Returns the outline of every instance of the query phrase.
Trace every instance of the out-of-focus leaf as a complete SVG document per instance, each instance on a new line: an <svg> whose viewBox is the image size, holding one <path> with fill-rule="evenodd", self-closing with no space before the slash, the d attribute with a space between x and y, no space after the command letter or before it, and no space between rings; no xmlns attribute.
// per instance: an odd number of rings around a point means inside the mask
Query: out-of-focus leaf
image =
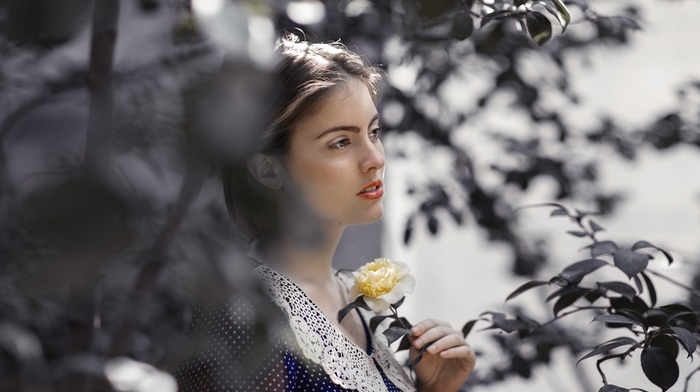
<svg viewBox="0 0 700 392"><path fill-rule="evenodd" d="M493 21L498 19L502 19L514 15L514 11L503 10L501 11L495 11L485 15L482 18L480 26L482 28L489 23Z"/></svg>
<svg viewBox="0 0 700 392"><path fill-rule="evenodd" d="M469 334L473 328L473 327L478 320L471 320L465 324L462 329L463 337L466 338Z"/></svg>
<svg viewBox="0 0 700 392"><path fill-rule="evenodd" d="M428 19L436 18L447 13L452 10L457 6L458 0L415 0L417 8L418 13L421 18Z"/></svg>
<svg viewBox="0 0 700 392"><path fill-rule="evenodd" d="M565 23L561 26L565 29L567 27L571 20L571 16L569 11L566 6L565 6L561 0L552 0L552 1L555 5L561 16L561 20L562 18Z"/></svg>
<svg viewBox="0 0 700 392"><path fill-rule="evenodd" d="M439 222L435 216L429 213L428 218L427 225L430 233L434 235L438 233L439 227Z"/></svg>
<svg viewBox="0 0 700 392"><path fill-rule="evenodd" d="M595 221L591 220L589 221L589 225L591 229L594 233L596 232L605 230L602 226L598 225Z"/></svg>
<svg viewBox="0 0 700 392"><path fill-rule="evenodd" d="M585 237L589 234L583 231L576 231L570 230L572 231L567 231L567 233L576 237Z"/></svg>
<svg viewBox="0 0 700 392"><path fill-rule="evenodd" d="M645 254L641 254L629 249L620 249L613 254L614 264L630 278L645 270L648 265L649 256Z"/></svg>
<svg viewBox="0 0 700 392"><path fill-rule="evenodd" d="M525 16L525 26L529 36L540 46L546 43L552 36L552 29L551 22L542 14L538 12L528 12Z"/></svg>
<svg viewBox="0 0 700 392"><path fill-rule="evenodd" d="M537 287L548 284L548 282L544 281L531 281L522 285L514 291L506 298L506 302L516 297L526 291L532 288Z"/></svg>
<svg viewBox="0 0 700 392"><path fill-rule="evenodd" d="M576 285L588 274L608 264L606 261L594 258L577 262L565 268L558 276L561 279L572 285Z"/></svg>
<svg viewBox="0 0 700 392"><path fill-rule="evenodd" d="M610 282L597 282L598 286L615 292L620 294L631 301L637 293L635 289L631 286L625 283L616 281Z"/></svg>
<svg viewBox="0 0 700 392"><path fill-rule="evenodd" d="M644 248L653 248L658 250L662 252L667 259L669 263L669 265L671 265L674 259L673 258L667 251L652 244L646 241L638 241L632 246L631 250L636 250Z"/></svg>
<svg viewBox="0 0 700 392"><path fill-rule="evenodd" d="M471 36L473 32L474 28L474 22L471 16L468 12L464 10L459 10L455 15L453 20L452 29L452 34L454 38L461 41Z"/></svg>
<svg viewBox="0 0 700 392"><path fill-rule="evenodd" d="M657 347L648 347L642 351L641 358L642 369L649 380L660 388L665 391L672 387L678 379L679 375L679 369L675 359L664 349Z"/></svg>
<svg viewBox="0 0 700 392"><path fill-rule="evenodd" d="M569 214L565 209L559 208L555 210L550 214L550 217L561 216L569 216Z"/></svg>

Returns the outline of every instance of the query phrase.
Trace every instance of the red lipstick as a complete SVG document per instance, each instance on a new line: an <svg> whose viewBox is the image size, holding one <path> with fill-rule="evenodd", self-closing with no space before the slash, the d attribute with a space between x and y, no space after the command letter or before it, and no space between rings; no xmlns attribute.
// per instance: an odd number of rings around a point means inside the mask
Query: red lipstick
<svg viewBox="0 0 700 392"><path fill-rule="evenodd" d="M362 189L357 195L358 197L369 200L374 200L378 199L382 197L384 192L383 190L382 181L377 179L371 181L366 185Z"/></svg>

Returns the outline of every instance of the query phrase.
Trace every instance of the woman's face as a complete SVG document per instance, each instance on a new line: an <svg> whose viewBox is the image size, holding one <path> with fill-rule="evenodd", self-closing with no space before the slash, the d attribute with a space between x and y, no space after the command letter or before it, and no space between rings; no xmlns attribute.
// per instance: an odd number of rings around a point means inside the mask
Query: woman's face
<svg viewBox="0 0 700 392"><path fill-rule="evenodd" d="M294 127L289 151L285 159L285 164L294 188L322 222L326 224L343 226L351 224L371 223L381 218L383 211L383 200L384 150L381 142L378 114L367 87L358 79L352 79L332 92L319 109L304 118Z"/></svg>

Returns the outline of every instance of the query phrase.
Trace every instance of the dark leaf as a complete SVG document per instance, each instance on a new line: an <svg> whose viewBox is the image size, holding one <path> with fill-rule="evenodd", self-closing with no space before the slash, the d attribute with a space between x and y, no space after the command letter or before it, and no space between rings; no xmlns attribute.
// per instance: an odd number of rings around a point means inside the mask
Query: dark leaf
<svg viewBox="0 0 700 392"><path fill-rule="evenodd" d="M359 297L349 304L343 308L338 312L338 322L340 323L349 312L358 307L362 308L366 310L370 310L369 306L365 302L363 296L359 296Z"/></svg>
<svg viewBox="0 0 700 392"><path fill-rule="evenodd" d="M577 364L586 359L600 354L606 353L613 349L617 348L621 346L628 345L633 346L638 344L634 339L627 337L619 337L606 342L599 345L593 350L578 360Z"/></svg>
<svg viewBox="0 0 700 392"><path fill-rule="evenodd" d="M571 20L571 16L567 8L563 3L561 0L552 0L560 14L561 18L564 22L561 26L565 29L568 24L569 24Z"/></svg>
<svg viewBox="0 0 700 392"><path fill-rule="evenodd" d="M407 222L405 227L404 234L404 244L406 244L407 245L410 241L412 235L413 229L413 219L411 216Z"/></svg>
<svg viewBox="0 0 700 392"><path fill-rule="evenodd" d="M572 285L578 284L583 278L585 276L603 266L608 265L606 261L593 258L595 259L589 259L577 262L565 268L558 276L558 277Z"/></svg>
<svg viewBox="0 0 700 392"><path fill-rule="evenodd" d="M435 216L433 215L428 215L428 218L427 225L430 233L434 235L438 233L439 227L439 222Z"/></svg>
<svg viewBox="0 0 700 392"><path fill-rule="evenodd" d="M648 264L649 259L648 255L638 253L628 249L620 249L614 253L613 257L615 265L626 274L630 278L645 270Z"/></svg>
<svg viewBox="0 0 700 392"><path fill-rule="evenodd" d="M640 295L642 294L644 289L640 277L639 279L639 275L636 275L632 278L634 282L638 292Z"/></svg>
<svg viewBox="0 0 700 392"><path fill-rule="evenodd" d="M599 315L595 317L592 321L599 321L609 323L621 324L632 325L636 325L640 324L636 320L626 316L617 314L602 314L604 315Z"/></svg>
<svg viewBox="0 0 700 392"><path fill-rule="evenodd" d="M679 369L675 359L664 349L657 347L648 347L642 351L641 358L642 369L649 380L660 388L665 391L672 387L678 379L679 375Z"/></svg>
<svg viewBox="0 0 700 392"><path fill-rule="evenodd" d="M663 333L656 336L650 341L649 345L655 347L659 347L665 350L670 353L673 358L677 358L679 351L679 346L676 337L665 333Z"/></svg>
<svg viewBox="0 0 700 392"><path fill-rule="evenodd" d="M638 241L632 246L632 250L636 250L646 248L653 248L658 250L662 252L667 259L669 263L670 266L674 260L672 256L665 250L654 245L646 241Z"/></svg>
<svg viewBox="0 0 700 392"><path fill-rule="evenodd" d="M559 216L569 216L569 214L565 209L559 208L555 210L550 214L550 217Z"/></svg>
<svg viewBox="0 0 700 392"><path fill-rule="evenodd" d="M403 303L405 299L405 296L390 306L393 307L394 309L398 309Z"/></svg>
<svg viewBox="0 0 700 392"><path fill-rule="evenodd" d="M600 388L598 392L629 392L629 389L623 388L615 385L609 384Z"/></svg>
<svg viewBox="0 0 700 392"><path fill-rule="evenodd" d="M562 296L555 304L553 307L553 313L556 318L559 312L576 302L580 298L586 293L584 292L574 292Z"/></svg>
<svg viewBox="0 0 700 392"><path fill-rule="evenodd" d="M612 241L603 241L590 245L591 257L595 258L602 255L609 254L613 253L618 250L616 243Z"/></svg>
<svg viewBox="0 0 700 392"><path fill-rule="evenodd" d="M649 329L649 324L645 317L640 313L634 310L630 309L626 309L617 309L617 313L621 315L627 316L637 321L637 324L641 326L645 332Z"/></svg>
<svg viewBox="0 0 700 392"><path fill-rule="evenodd" d="M398 347L397 348L397 352L399 351L406 350L410 349L412 345L408 337L408 335L405 335L401 340Z"/></svg>
<svg viewBox="0 0 700 392"><path fill-rule="evenodd" d="M663 310L669 312L669 323L674 322L673 324L676 325L680 323L685 323L689 328L687 329L696 329L698 322L698 317L696 312L692 309L684 305L678 304L673 304L660 307Z"/></svg>
<svg viewBox="0 0 700 392"><path fill-rule="evenodd" d="M595 221L591 220L589 221L589 225L591 229L594 233L596 232L605 230L602 226L598 225Z"/></svg>
<svg viewBox="0 0 700 392"><path fill-rule="evenodd" d="M650 325L659 327L664 326L668 323L668 313L659 309L653 308L645 312L644 315L649 323Z"/></svg>
<svg viewBox="0 0 700 392"><path fill-rule="evenodd" d="M474 28L474 22L471 16L468 12L464 10L459 10L455 15L452 26L452 34L454 38L461 41L471 36L473 32Z"/></svg>
<svg viewBox="0 0 700 392"><path fill-rule="evenodd" d="M631 286L625 283L616 281L610 282L597 282L598 286L599 286L608 290L613 291L620 294L631 301L633 300L637 293L635 289Z"/></svg>
<svg viewBox="0 0 700 392"><path fill-rule="evenodd" d="M370 319L369 327L371 331L375 332L378 326L387 318L392 317L397 317L392 314L387 314L389 315L381 315L375 316Z"/></svg>
<svg viewBox="0 0 700 392"><path fill-rule="evenodd" d="M505 18L513 15L512 11L501 10L503 11L495 11L485 15L482 18L480 28L482 28L489 23L494 20L503 19Z"/></svg>
<svg viewBox="0 0 700 392"><path fill-rule="evenodd" d="M589 234L583 231L567 231L568 234L578 237L585 237Z"/></svg>
<svg viewBox="0 0 700 392"><path fill-rule="evenodd" d="M476 320L471 320L469 321L464 325L462 329L463 337L466 338L473 328L473 327L478 320L474 319Z"/></svg>
<svg viewBox="0 0 700 392"><path fill-rule="evenodd" d="M526 379L530 378L532 374L532 364L527 360L521 356L516 354L513 357L511 361L511 367L515 373Z"/></svg>
<svg viewBox="0 0 700 392"><path fill-rule="evenodd" d="M678 327L671 327L678 340L688 353L688 357L691 357L697 348L697 342L693 333L684 328Z"/></svg>
<svg viewBox="0 0 700 392"><path fill-rule="evenodd" d="M389 346L397 340L408 334L410 334L410 330L405 328L399 327L390 327L387 329L382 333L386 336Z"/></svg>
<svg viewBox="0 0 700 392"><path fill-rule="evenodd" d="M516 297L526 291L532 288L537 287L548 284L548 282L542 281L531 281L522 285L514 291L506 298L506 302Z"/></svg>
<svg viewBox="0 0 700 392"><path fill-rule="evenodd" d="M525 26L529 36L540 46L546 43L552 36L552 25L548 18L539 12L528 12L525 16Z"/></svg>
<svg viewBox="0 0 700 392"><path fill-rule="evenodd" d="M651 280L645 272L642 272L641 275L645 282L649 293L650 301L650 306L653 307L656 305L657 300L657 296L653 282Z"/></svg>

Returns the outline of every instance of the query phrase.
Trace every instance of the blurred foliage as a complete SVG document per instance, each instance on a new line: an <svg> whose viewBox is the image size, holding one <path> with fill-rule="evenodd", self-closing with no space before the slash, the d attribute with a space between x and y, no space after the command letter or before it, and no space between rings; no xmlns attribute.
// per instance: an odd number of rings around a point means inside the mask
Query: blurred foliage
<svg viewBox="0 0 700 392"><path fill-rule="evenodd" d="M700 80L679 87L678 107L642 129L626 129L611 118L600 118L598 129L583 131L567 121L564 106L551 107L542 101L554 95L575 106L580 99L572 89L567 57L603 46L624 46L643 20L638 7L616 0L615 14L598 13L594 1L453 0L225 1L219 13L197 12L198 1L172 0L98 1L0 0L0 363L0 391L50 391L111 390L105 371L110 360L124 355L170 371L186 352L181 339L192 305L201 299L256 289L241 281L237 262L244 247L226 213L214 165L220 160L244 158L274 81L269 76L271 56L264 56L277 31L302 31L314 41L340 40L388 71L381 109L389 137L416 133L430 146L422 152L448 151L453 170L448 177L410 186L419 207L407 216L405 243L420 233L440 234L446 216L459 225L473 224L512 249L514 274L533 276L548 262L543 239L522 235L512 212L518 199L538 178L552 178L557 186L556 199L587 205L605 214L611 212L625 195L605 193L596 186L601 156L580 157L574 154L582 145L605 146L632 161L642 146L665 151L682 144L700 147L699 116L694 99L700 91ZM460 142L457 131L472 126L479 116L502 104L506 96L509 112L527 120L522 126L526 136L514 137L499 129L478 130L513 159L492 163L488 173L497 175L497 184L487 181L474 158L479 146ZM492 383L514 374L528 376L533 359L504 339L501 347L519 361L473 379ZM444 92L454 84L486 76L491 79L485 92L465 92L464 101ZM581 341L561 335L574 352L581 350ZM402 68L414 71L416 77L400 77ZM397 146L396 156L416 154Z"/></svg>

